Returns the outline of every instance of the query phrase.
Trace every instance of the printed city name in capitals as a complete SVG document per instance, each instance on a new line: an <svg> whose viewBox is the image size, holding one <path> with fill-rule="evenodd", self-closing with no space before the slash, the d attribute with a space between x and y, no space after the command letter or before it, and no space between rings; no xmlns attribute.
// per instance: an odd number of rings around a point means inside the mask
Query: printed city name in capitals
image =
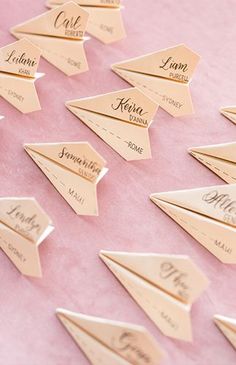
<svg viewBox="0 0 236 365"><path fill-rule="evenodd" d="M4 251L5 250L9 252L9 255L13 255L19 260L23 263L27 262L26 261L26 258L12 243L8 242L1 237L0 238L0 239L3 243L5 247Z"/></svg>

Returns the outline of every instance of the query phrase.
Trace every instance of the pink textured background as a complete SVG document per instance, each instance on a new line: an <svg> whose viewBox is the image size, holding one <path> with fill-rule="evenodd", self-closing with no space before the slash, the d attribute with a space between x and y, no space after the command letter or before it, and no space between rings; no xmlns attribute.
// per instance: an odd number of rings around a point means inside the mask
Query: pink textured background
<svg viewBox="0 0 236 365"><path fill-rule="evenodd" d="M234 0L221 1L191 0L174 1L170 0L127 0L123 14L128 36L125 40L107 47L93 38L85 44L91 71L78 76L69 78L42 59L39 70L47 75L36 83L43 111L23 115L4 100L0 99L0 113L6 116L0 123L0 196L35 196L53 220L56 229L41 246L40 251L44 278L37 280L21 276L4 254L0 251L0 364L11 365L65 365L88 364L87 360L55 317L54 313L57 306L98 316L133 322L147 326L168 354L162 364L188 365L199 364L230 365L235 363L235 352L213 324L212 317L215 312L236 317L236 302L235 267L222 264L149 201L149 194L153 192L198 187L224 183L220 179L187 154L186 149L191 146L233 141L236 136L236 127L218 113L219 106L236 104L236 54L235 50L236 28L235 22L236 4ZM109 64L183 42L203 57L191 83L192 96L196 112L194 116L175 119L160 109L150 130L153 159L144 161L127 163L63 106L66 100L95 95L127 87L127 83L110 71ZM192 315L194 342L190 344L165 338L132 299L97 256L100 249L187 254L203 269L211 281L211 286L193 306ZM100 215L93 218L77 216L24 151L22 147L23 142L78 141L88 140L106 158L110 171L99 185L98 192ZM1 47L15 40L8 32L10 27L39 14L45 10L44 0L0 0L0 33Z"/></svg>

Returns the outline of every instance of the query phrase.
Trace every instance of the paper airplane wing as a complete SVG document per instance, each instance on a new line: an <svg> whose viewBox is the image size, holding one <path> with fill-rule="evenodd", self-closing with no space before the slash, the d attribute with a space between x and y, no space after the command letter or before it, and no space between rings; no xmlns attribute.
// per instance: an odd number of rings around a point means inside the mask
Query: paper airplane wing
<svg viewBox="0 0 236 365"><path fill-rule="evenodd" d="M120 0L105 1L103 0L73 0L75 3L81 6L90 6L99 7L112 8L116 8L120 6ZM57 6L62 5L69 1L70 0L48 0L46 4L48 7L52 7L52 8Z"/></svg>
<svg viewBox="0 0 236 365"><path fill-rule="evenodd" d="M236 194L236 185L208 187L204 188L163 193L152 194L150 198L153 202L181 226L192 236L220 260L224 263L236 263L236 247L235 243L236 235L236 215L234 209Z"/></svg>
<svg viewBox="0 0 236 365"><path fill-rule="evenodd" d="M211 170L228 183L236 183L236 143L235 142L231 143L223 144L207 146L195 147L189 149L189 153L199 161Z"/></svg>
<svg viewBox="0 0 236 365"><path fill-rule="evenodd" d="M148 132L148 128L157 109L157 105L151 100L143 95L137 88L132 88L118 91L103 95L82 99L70 101L66 103L67 108L77 116L90 128L123 157L127 160L137 160L151 157L150 145Z"/></svg>
<svg viewBox="0 0 236 365"><path fill-rule="evenodd" d="M117 74L133 85L139 88L144 93L158 104L169 113L175 117L193 113L192 103L188 83L199 60L199 56L183 45L178 46L136 58L113 65L112 68Z"/></svg>
<svg viewBox="0 0 236 365"><path fill-rule="evenodd" d="M151 365L157 365L164 354L151 335L142 327L129 324L128 323L118 322L71 312L63 309L58 309L57 314L59 318L68 331L85 354L94 365L105 365L109 364L126 365L130 364L143 365L147 363Z"/></svg>
<svg viewBox="0 0 236 365"><path fill-rule="evenodd" d="M143 268L141 271L147 278L140 276L139 273L140 267L136 268L136 272L131 271L133 267L130 263L132 262L131 256L128 257L129 265L127 264L127 260L121 260L119 254L114 254L113 252L101 251L100 256L103 261L122 284L134 299L163 333L167 336L187 341L192 341L192 335L189 311L191 306L179 300L174 296L170 295L171 290L174 291L173 286L168 287L169 292L160 288L161 286L154 285L147 276L147 269ZM135 262L141 259L139 258L135 258ZM122 265L124 261L128 266Z"/></svg>
<svg viewBox="0 0 236 365"><path fill-rule="evenodd" d="M37 70L41 54L41 50L32 43L25 39L20 40L6 46L2 47L0 50L0 72L6 72L12 74L29 77L34 77Z"/></svg>
<svg viewBox="0 0 236 365"><path fill-rule="evenodd" d="M236 108L235 106L231 106L229 107L224 107L220 109L221 114L225 116L227 118L232 122L235 124L236 124Z"/></svg>
<svg viewBox="0 0 236 365"><path fill-rule="evenodd" d="M96 184L100 178L106 171L104 167L106 162L87 142L79 142L77 143L61 143L29 144L25 145L25 150L44 173L63 197L75 211L78 214L97 215L97 201Z"/></svg>
<svg viewBox="0 0 236 365"><path fill-rule="evenodd" d="M44 13L32 19L12 28L11 31L15 33L19 33L37 35L44 36L57 37L67 39L76 39L74 40L83 39L88 19L88 15L87 11L82 8L72 1L70 1L62 5Z"/></svg>
<svg viewBox="0 0 236 365"><path fill-rule="evenodd" d="M0 198L0 240L2 249L16 266L20 272L26 275L33 276L41 276L41 268L38 250L38 246L48 235L53 229L50 219L38 204L34 198Z"/></svg>
<svg viewBox="0 0 236 365"><path fill-rule="evenodd" d="M214 317L214 321L217 326L228 340L231 343L235 350L236 350L236 319L223 316L219 315L215 315Z"/></svg>

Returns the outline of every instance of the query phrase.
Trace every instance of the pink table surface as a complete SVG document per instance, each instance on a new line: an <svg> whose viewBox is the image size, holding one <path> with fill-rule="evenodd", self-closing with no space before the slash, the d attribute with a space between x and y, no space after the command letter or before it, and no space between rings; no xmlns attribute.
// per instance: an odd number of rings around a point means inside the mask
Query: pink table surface
<svg viewBox="0 0 236 365"><path fill-rule="evenodd" d="M56 229L40 247L43 279L33 279L22 276L4 254L0 252L0 363L7 365L63 365L88 364L87 360L56 318L54 309L61 307L90 314L144 325L155 337L168 354L162 364L189 365L226 365L235 364L235 351L220 333L212 322L212 316L217 313L236 317L235 266L227 266L222 264L172 220L149 201L149 194L155 192L222 184L220 179L185 152L189 146L228 142L236 138L236 127L218 113L219 106L236 104L236 54L235 50L236 28L235 20L236 4L234 0L221 1L191 0L172 1L168 0L126 0L123 14L128 38L108 47L93 38L85 44L91 71L69 78L44 60L40 64L39 70L47 75L36 84L43 110L24 116L1 98L0 113L6 116L0 123L0 196L34 196L52 218ZM129 85L110 70L110 64L132 57L179 44L184 43L201 55L202 59L192 80L191 89L196 113L192 116L175 119L160 108L150 129L153 159L137 162L126 162L64 107L65 100L89 96L125 88ZM192 344L166 338L161 333L132 299L98 257L99 249L104 249L181 254L188 254L209 277L211 284L209 288L192 307L192 318L194 340ZM100 217L81 217L76 215L43 174L23 150L22 145L26 142L56 142L61 141L89 141L107 160L109 172L99 184L98 193ZM44 1L20 0L0 0L0 36L1 47L15 40L8 32L10 27L39 14L45 10Z"/></svg>

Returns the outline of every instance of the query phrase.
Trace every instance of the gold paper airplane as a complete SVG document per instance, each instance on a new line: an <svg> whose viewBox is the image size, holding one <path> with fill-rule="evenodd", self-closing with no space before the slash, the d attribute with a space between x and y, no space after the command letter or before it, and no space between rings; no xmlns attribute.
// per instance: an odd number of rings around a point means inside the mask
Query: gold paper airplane
<svg viewBox="0 0 236 365"><path fill-rule="evenodd" d="M72 312L64 309L57 309L56 314L69 333L93 365L144 365L148 364L153 365L158 365L163 356L163 352L155 340L147 331L144 327L139 326L123 322L119 322Z"/></svg>
<svg viewBox="0 0 236 365"><path fill-rule="evenodd" d="M100 251L100 257L112 272L123 285L134 299L142 308L150 318L154 322L164 335L174 338L188 341L192 341L192 335L190 313L192 303L196 300L209 283L205 276L187 256L120 252Z"/></svg>
<svg viewBox="0 0 236 365"><path fill-rule="evenodd" d="M120 4L120 0L73 0L83 8L89 13L89 17L87 29L88 33L95 37L104 43L108 44L114 42L118 41L122 39L126 36L121 13L122 8ZM65 4L69 0L48 0L46 5L50 8L54 8L60 5Z"/></svg>
<svg viewBox="0 0 236 365"><path fill-rule="evenodd" d="M153 100L174 117L182 116L188 114L192 114L193 110L189 87L192 75L198 62L200 57L195 53L184 45L182 44L177 46L152 53L116 64L112 65L112 70L128 82L139 89L150 98Z"/></svg>
<svg viewBox="0 0 236 365"><path fill-rule="evenodd" d="M44 75L36 72L37 70L40 58L41 50L26 39L23 39L5 46L0 49L0 95L17 109L24 113L36 111L41 109L35 86L35 81Z"/></svg>
<svg viewBox="0 0 236 365"><path fill-rule="evenodd" d="M55 187L76 213L82 215L98 215L97 198L97 185L108 170L105 166L106 162L92 147L88 142L67 142L64 143L25 144L24 147L26 151Z"/></svg>
<svg viewBox="0 0 236 365"><path fill-rule="evenodd" d="M221 114L225 116L227 118L232 122L235 124L236 124L236 106L231 106L227 107L224 107L220 109Z"/></svg>
<svg viewBox="0 0 236 365"><path fill-rule="evenodd" d="M89 15L87 11L83 9L75 3L71 1L65 4L40 15L26 22L12 28L11 33L17 38L21 38L25 37L28 39L42 50L42 56L49 62L69 76L87 71L88 69L87 61L84 50L84 35Z"/></svg>
<svg viewBox="0 0 236 365"><path fill-rule="evenodd" d="M236 319L227 317L220 315L215 315L214 317L214 321L217 326L228 340L231 343L235 350L236 350Z"/></svg>
<svg viewBox="0 0 236 365"><path fill-rule="evenodd" d="M193 237L221 261L228 264L236 264L236 184L228 185L213 186L196 189L185 190L152 194L150 197L153 202L181 226Z"/></svg>
<svg viewBox="0 0 236 365"><path fill-rule="evenodd" d="M0 246L1 248L22 274L35 277L42 277L39 253L39 246L44 239L51 233L54 228L50 219L38 204L34 198L0 198Z"/></svg>
<svg viewBox="0 0 236 365"><path fill-rule="evenodd" d="M236 183L236 142L231 142L233 143L229 143L214 145L195 147L189 149L189 153L199 161L228 183Z"/></svg>
<svg viewBox="0 0 236 365"><path fill-rule="evenodd" d="M101 138L124 158L127 160L138 160L151 158L151 151L148 130L158 106L152 100L148 98L136 88L131 88L117 91L110 93L93 97L69 101L66 104L67 108L78 117Z"/></svg>

